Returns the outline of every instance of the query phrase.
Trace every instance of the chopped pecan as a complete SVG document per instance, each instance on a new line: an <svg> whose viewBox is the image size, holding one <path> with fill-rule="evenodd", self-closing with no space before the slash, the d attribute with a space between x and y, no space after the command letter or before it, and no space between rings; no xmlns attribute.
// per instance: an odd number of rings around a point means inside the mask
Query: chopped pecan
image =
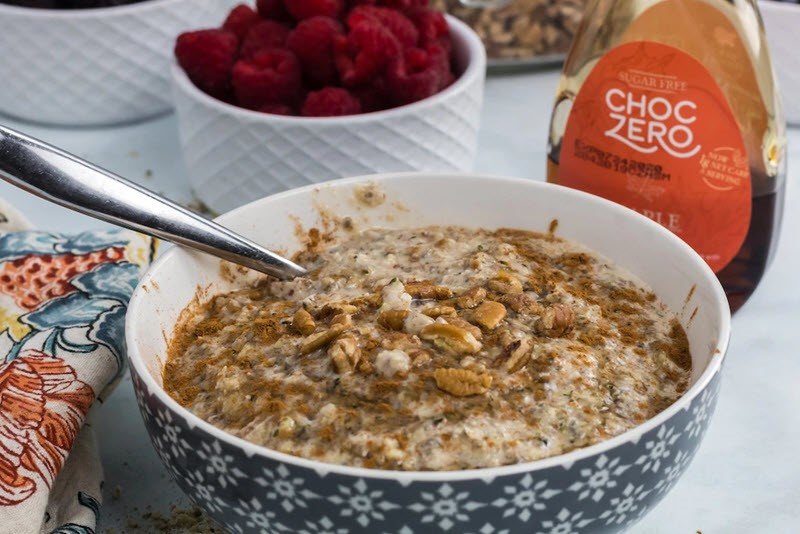
<svg viewBox="0 0 800 534"><path fill-rule="evenodd" d="M434 319L417 311L413 311L404 319L403 326L404 331L410 334L418 334L425 327L435 322Z"/></svg>
<svg viewBox="0 0 800 534"><path fill-rule="evenodd" d="M407 310L388 310L380 313L377 318L378 324L388 329L398 331L403 330L404 322L410 312Z"/></svg>
<svg viewBox="0 0 800 534"><path fill-rule="evenodd" d="M473 371L466 369L441 368L434 371L434 377L438 388L452 395L461 397L482 394L489 390L492 382L492 376L487 373L479 374Z"/></svg>
<svg viewBox="0 0 800 534"><path fill-rule="evenodd" d="M525 338L516 340L504 348L503 354L506 359L502 366L510 373L515 373L527 364L530 360L531 356L532 342L530 338Z"/></svg>
<svg viewBox="0 0 800 534"><path fill-rule="evenodd" d="M540 314L542 311L542 306L531 297L523 293L511 294L501 295L498 300L518 314L531 315Z"/></svg>
<svg viewBox="0 0 800 534"><path fill-rule="evenodd" d="M337 373L342 374L352 371L357 365L360 359L360 350L356 341L352 336L342 336L333 341L328 349L328 354L331 359L333 366Z"/></svg>
<svg viewBox="0 0 800 534"><path fill-rule="evenodd" d="M300 346L300 354L308 354L327 345L346 330L346 326L339 324L333 325L327 330L313 334L304 339Z"/></svg>
<svg viewBox="0 0 800 534"><path fill-rule="evenodd" d="M549 337L560 337L570 332L573 326L574 318L574 313L570 307L564 304L556 303L546 309L534 325L538 334Z"/></svg>
<svg viewBox="0 0 800 534"><path fill-rule="evenodd" d="M529 275L526 282L526 287L528 287L540 296L545 296L554 291L557 283L564 279L563 271L554 270L547 270L543 268L539 268Z"/></svg>
<svg viewBox="0 0 800 534"><path fill-rule="evenodd" d="M406 350L412 348L416 348L420 347L422 343L417 336L411 335L403 332L389 331L382 334L380 342L380 346L387 349L399 349Z"/></svg>
<svg viewBox="0 0 800 534"><path fill-rule="evenodd" d="M486 300L474 310L472 315L473 321L478 323L481 326L489 330L491 330L498 326L501 321L505 318L507 312L505 306L498 302Z"/></svg>
<svg viewBox="0 0 800 534"><path fill-rule="evenodd" d="M456 310L452 306L442 305L434 305L426 308L422 310L422 313L430 317L435 318L442 316L450 316L456 314Z"/></svg>
<svg viewBox="0 0 800 534"><path fill-rule="evenodd" d="M442 300L450 298L453 294L452 290L446 287L437 285L430 281L416 281L405 283L405 291L413 297L417 299L429 299Z"/></svg>
<svg viewBox="0 0 800 534"><path fill-rule="evenodd" d="M286 416L281 419L278 426L278 437L286 439L294 436L296 425L295 421L290 417Z"/></svg>
<svg viewBox="0 0 800 534"><path fill-rule="evenodd" d="M362 311L371 308L376 308L380 306L382 301L381 295L378 293L372 293L364 295L355 298L349 301L349 304L356 307L360 311Z"/></svg>
<svg viewBox="0 0 800 534"><path fill-rule="evenodd" d="M301 307L294 313L292 320L292 327L298 332L303 335L309 335L314 332L316 325L314 320L310 313Z"/></svg>
<svg viewBox="0 0 800 534"><path fill-rule="evenodd" d="M353 327L352 318L350 314L341 313L334 316L331 320L331 326L335 326L340 325L347 329Z"/></svg>
<svg viewBox="0 0 800 534"><path fill-rule="evenodd" d="M448 323L463 329L469 332L478 340L482 340L483 334L480 328L472 324L464 319L460 317L454 317L446 316L442 318Z"/></svg>
<svg viewBox="0 0 800 534"><path fill-rule="evenodd" d="M460 296L456 298L456 305L461 308L469 309L477 306L486 298L487 294L486 290L481 287L473 287L460 295Z"/></svg>
<svg viewBox="0 0 800 534"><path fill-rule="evenodd" d="M478 352L482 346L472 333L455 325L443 323L435 323L424 327L420 333L421 338L432 343L437 347L454 354L472 354Z"/></svg>
<svg viewBox="0 0 800 534"><path fill-rule="evenodd" d="M403 377L407 375L410 365L410 356L404 351L396 349L394 350L385 350L378 353L375 360L375 369L382 375L389 378L396 376Z"/></svg>
<svg viewBox="0 0 800 534"><path fill-rule="evenodd" d="M420 367L430 362L432 358L430 352L424 349L417 349L409 352L409 356L412 360L412 365L415 367Z"/></svg>
<svg viewBox="0 0 800 534"><path fill-rule="evenodd" d="M516 276L506 271L502 270L497 273L495 277L488 282L488 287L494 291L503 294L519 294L523 292L523 286L520 280Z"/></svg>
<svg viewBox="0 0 800 534"><path fill-rule="evenodd" d="M329 303L324 305L316 314L318 319L324 319L342 314L352 315L358 312L358 308L355 306L348 303L338 302L340 303Z"/></svg>
<svg viewBox="0 0 800 534"><path fill-rule="evenodd" d="M362 358L358 363L358 371L363 374L369 374L373 372L374 368L372 364L368 359Z"/></svg>

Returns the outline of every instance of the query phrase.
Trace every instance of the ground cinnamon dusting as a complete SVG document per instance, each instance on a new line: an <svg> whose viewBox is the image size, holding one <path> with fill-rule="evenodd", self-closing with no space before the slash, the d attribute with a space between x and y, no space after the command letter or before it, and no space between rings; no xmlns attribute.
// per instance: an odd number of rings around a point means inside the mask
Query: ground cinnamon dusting
<svg viewBox="0 0 800 534"><path fill-rule="evenodd" d="M555 455L614 436L657 414L677 399L687 387L691 366L688 340L679 322L641 282L591 251L553 235L554 224L546 234L506 228L494 231L444 227L392 230L374 229L347 233L344 241L336 242L330 227L303 232L304 248L294 258L311 270L309 276L284 283L265 278L248 279L241 290L215 296L183 315L171 343L163 380L167 393L209 422L240 437L291 454L332 462L386 469L444 470L503 465ZM292 325L298 310L314 321L304 333Z"/></svg>

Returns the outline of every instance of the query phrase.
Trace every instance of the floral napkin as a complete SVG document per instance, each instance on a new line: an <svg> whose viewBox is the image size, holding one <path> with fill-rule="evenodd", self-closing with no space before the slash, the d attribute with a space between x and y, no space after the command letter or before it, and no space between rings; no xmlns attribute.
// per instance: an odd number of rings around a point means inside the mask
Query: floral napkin
<svg viewBox="0 0 800 534"><path fill-rule="evenodd" d="M11 232L0 207L0 531L18 533L93 534L101 499L102 470L91 426L84 426L94 401L104 399L124 372L124 322L126 306L142 269L150 263L157 249L155 240L127 231L98 231L69 236L33 231Z"/></svg>

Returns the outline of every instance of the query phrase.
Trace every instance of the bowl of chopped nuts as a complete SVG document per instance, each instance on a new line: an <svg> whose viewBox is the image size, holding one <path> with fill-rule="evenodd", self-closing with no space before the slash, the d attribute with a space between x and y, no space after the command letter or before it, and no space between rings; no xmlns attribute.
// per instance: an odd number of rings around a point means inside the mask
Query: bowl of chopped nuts
<svg viewBox="0 0 800 534"><path fill-rule="evenodd" d="M169 95L169 71L172 42L179 33L189 28L218 22L235 0L99 0L83 2L36 2L20 0L0 1L0 49L4 52L0 58L0 113L24 120L51 124L80 126L117 124L146 118L168 111L172 104Z"/></svg>
<svg viewBox="0 0 800 534"><path fill-rule="evenodd" d="M730 316L724 292L706 263L686 244L658 224L619 205L585 193L541 182L488 176L412 173L346 179L276 194L232 211L218 219L231 228L308 266L310 275L281 282L178 247L166 252L143 277L128 307L126 334L131 373L139 407L155 449L181 488L218 522L234 532L553 532L619 532L637 521L669 492L696 453L713 413L730 330Z"/></svg>
<svg viewBox="0 0 800 534"><path fill-rule="evenodd" d="M433 0L431 5L444 10L468 24L476 31L487 48L489 72L509 72L560 65L564 60L582 18L586 1L582 0L485 0L468 2L460 0Z"/></svg>

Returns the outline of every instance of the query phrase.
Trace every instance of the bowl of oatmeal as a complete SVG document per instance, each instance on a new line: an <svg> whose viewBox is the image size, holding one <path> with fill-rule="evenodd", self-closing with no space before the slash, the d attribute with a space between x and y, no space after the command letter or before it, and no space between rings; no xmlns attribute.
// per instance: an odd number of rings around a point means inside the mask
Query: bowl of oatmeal
<svg viewBox="0 0 800 534"><path fill-rule="evenodd" d="M223 216L220 221L247 236L292 256L311 270L308 277L279 282L176 247L165 254L144 277L128 308L127 338L133 381L143 418L157 452L184 491L216 519L235 532L507 532L620 531L639 519L669 491L697 450L714 407L730 326L726 299L714 275L688 246L658 225L628 209L582 192L531 181L482 176L416 173L348 179L268 197Z"/></svg>

